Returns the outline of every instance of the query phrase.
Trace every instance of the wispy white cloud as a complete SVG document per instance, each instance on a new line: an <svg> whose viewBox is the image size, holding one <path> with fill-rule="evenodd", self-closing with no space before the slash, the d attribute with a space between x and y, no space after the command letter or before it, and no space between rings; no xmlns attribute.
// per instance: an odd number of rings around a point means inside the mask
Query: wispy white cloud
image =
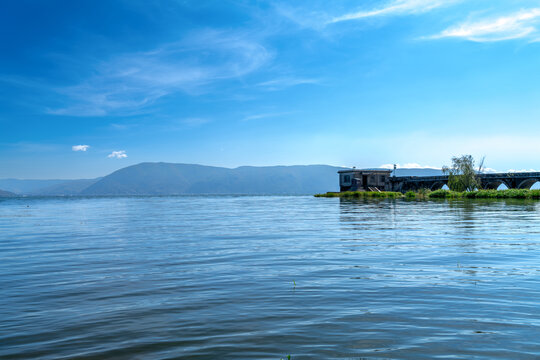
<svg viewBox="0 0 540 360"><path fill-rule="evenodd" d="M276 112L274 113L263 113L255 114L247 116L242 119L244 121L259 120L257 119L272 118L279 117L287 115L294 113L295 112Z"/></svg>
<svg viewBox="0 0 540 360"><path fill-rule="evenodd" d="M499 172L498 170L491 168L487 167L483 167L485 168L482 168L482 173L495 173Z"/></svg>
<svg viewBox="0 0 540 360"><path fill-rule="evenodd" d="M141 108L169 94L180 91L193 94L202 93L204 87L219 81L245 76L267 63L271 57L270 52L249 34L208 30L196 33L178 42L166 44L151 51L119 55L96 65L95 75L76 85L58 89L68 100L68 105L62 108L50 109L49 113L65 115L84 116L99 116L122 112L127 113Z"/></svg>
<svg viewBox="0 0 540 360"><path fill-rule="evenodd" d="M488 42L508 40L522 38L530 38L539 34L538 28L540 21L540 8L532 8L516 12L510 15L494 17L475 21L468 21L444 30L440 33L430 37L427 39L454 38L459 38L479 42Z"/></svg>
<svg viewBox="0 0 540 360"><path fill-rule="evenodd" d="M171 132L184 131L190 128L198 128L212 122L212 120L207 118L201 117L189 117L185 118L166 120L162 121L156 124L154 129L160 132Z"/></svg>
<svg viewBox="0 0 540 360"><path fill-rule="evenodd" d="M259 83L257 86L261 87L267 90L272 91L280 90L282 89L299 85L303 85L316 84L320 83L320 79L310 78L301 78L288 77L284 78L280 78Z"/></svg>
<svg viewBox="0 0 540 360"><path fill-rule="evenodd" d="M371 18L379 18L395 16L414 15L428 12L445 6L449 6L464 1L462 0L386 0L381 6L368 8L357 8L353 10L344 6L339 6L333 2L331 10L329 10L328 2L321 2L311 1L309 7L292 7L289 3L279 2L274 5L274 9L278 15L302 28L308 28L318 31L322 34L326 34L328 25L349 21L366 19Z"/></svg>
<svg viewBox="0 0 540 360"><path fill-rule="evenodd" d="M81 151L86 152L90 146L88 145L74 145L73 147L72 145L72 150L75 151Z"/></svg>
<svg viewBox="0 0 540 360"><path fill-rule="evenodd" d="M183 124L190 127L196 127L201 126L210 122L210 119L204 118L195 117L192 117L188 118L182 119L179 121L182 125Z"/></svg>
<svg viewBox="0 0 540 360"><path fill-rule="evenodd" d="M336 23L345 21L356 20L373 17L390 16L410 14L417 14L427 12L439 7L451 4L456 2L456 0L394 0L379 8L368 10L363 10L349 13L335 17L328 21L328 23Z"/></svg>
<svg viewBox="0 0 540 360"><path fill-rule="evenodd" d="M115 130L125 130L133 126L129 124L124 124L112 123L108 126L111 128Z"/></svg>
<svg viewBox="0 0 540 360"><path fill-rule="evenodd" d="M519 172L538 172L538 170L532 169L510 169L506 172L514 173Z"/></svg>
<svg viewBox="0 0 540 360"><path fill-rule="evenodd" d="M123 150L119 150L121 151L113 151L110 155L109 153L108 158L114 158L118 159L127 158L127 155L125 151Z"/></svg>
<svg viewBox="0 0 540 360"><path fill-rule="evenodd" d="M291 6L291 2L276 2L272 5L276 14L287 21L292 23L301 28L322 31L332 18L332 16L327 13L327 6L325 6L317 10L313 6L315 2L310 2L308 7L298 7L297 4ZM327 1L323 3L327 5Z"/></svg>
<svg viewBox="0 0 540 360"><path fill-rule="evenodd" d="M421 165L417 163L406 163L402 164L396 164L397 169L434 169L439 170L442 168L426 165ZM388 169L392 169L394 168L394 164L385 164L378 166L381 168Z"/></svg>

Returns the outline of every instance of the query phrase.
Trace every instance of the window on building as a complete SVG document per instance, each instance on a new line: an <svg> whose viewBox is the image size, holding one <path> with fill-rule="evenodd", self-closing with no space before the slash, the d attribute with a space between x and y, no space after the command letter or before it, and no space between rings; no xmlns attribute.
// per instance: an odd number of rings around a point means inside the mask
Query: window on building
<svg viewBox="0 0 540 360"><path fill-rule="evenodd" d="M386 180L386 176L385 175L381 175L380 177L380 181L384 183Z"/></svg>
<svg viewBox="0 0 540 360"><path fill-rule="evenodd" d="M350 175L345 175L343 178L343 182L348 183L352 180L351 179Z"/></svg>

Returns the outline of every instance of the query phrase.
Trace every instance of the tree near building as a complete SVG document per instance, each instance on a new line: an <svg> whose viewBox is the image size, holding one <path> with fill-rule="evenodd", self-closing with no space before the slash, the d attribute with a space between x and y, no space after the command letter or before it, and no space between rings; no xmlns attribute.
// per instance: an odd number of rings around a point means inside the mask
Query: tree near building
<svg viewBox="0 0 540 360"><path fill-rule="evenodd" d="M475 163L474 158L470 155L464 155L460 157L453 157L451 167L444 166L442 169L444 174L448 174L448 187L454 191L472 191L481 188L480 180L475 169Z"/></svg>

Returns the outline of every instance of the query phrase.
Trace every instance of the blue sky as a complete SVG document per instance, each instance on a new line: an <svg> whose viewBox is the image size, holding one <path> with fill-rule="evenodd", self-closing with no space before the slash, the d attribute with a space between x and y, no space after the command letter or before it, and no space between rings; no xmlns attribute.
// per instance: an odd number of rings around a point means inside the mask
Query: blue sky
<svg viewBox="0 0 540 360"><path fill-rule="evenodd" d="M105 175L122 167L146 161L197 163L217 166L319 164L371 167L394 163L438 167L448 163L453 155L470 154L478 158L486 155L486 165L497 170L540 168L540 106L540 5L538 1L498 0L266 1L53 1L17 1L4 2L0 18L0 178L88 178Z"/></svg>

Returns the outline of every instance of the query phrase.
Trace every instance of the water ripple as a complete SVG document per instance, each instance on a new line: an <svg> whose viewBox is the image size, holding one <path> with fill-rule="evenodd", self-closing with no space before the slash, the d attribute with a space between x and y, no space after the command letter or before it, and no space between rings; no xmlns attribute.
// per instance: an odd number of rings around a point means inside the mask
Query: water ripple
<svg viewBox="0 0 540 360"><path fill-rule="evenodd" d="M12 199L0 201L0 358L11 359L103 359L279 359L291 353L293 359L423 359L446 358L505 359L509 358L532 359L540 358L540 275L540 204L533 201L476 201L428 202L384 200L348 200L299 197L203 196L199 197L163 197Z"/></svg>

